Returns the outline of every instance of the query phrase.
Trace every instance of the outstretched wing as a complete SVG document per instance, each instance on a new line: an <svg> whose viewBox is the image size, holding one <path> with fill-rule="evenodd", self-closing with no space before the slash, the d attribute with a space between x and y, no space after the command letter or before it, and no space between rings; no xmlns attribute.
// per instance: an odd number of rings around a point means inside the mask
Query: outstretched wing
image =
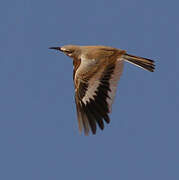
<svg viewBox="0 0 179 180"><path fill-rule="evenodd" d="M80 133L84 128L85 135L88 135L91 128L92 133L94 134L96 133L97 125L103 130L104 128L104 121L109 124L110 120L108 115L111 111L111 107L115 96L118 82L123 69L123 60L119 59L112 62L99 63L98 61L92 60L88 60L88 62L83 59L82 61L76 60L78 63L74 61L74 72L75 94L75 99L77 111L78 122Z"/></svg>

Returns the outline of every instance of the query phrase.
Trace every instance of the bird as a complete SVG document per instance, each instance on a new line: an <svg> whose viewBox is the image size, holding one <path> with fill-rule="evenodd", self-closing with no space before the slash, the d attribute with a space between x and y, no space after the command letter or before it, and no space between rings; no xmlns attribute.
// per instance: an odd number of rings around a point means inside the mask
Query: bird
<svg viewBox="0 0 179 180"><path fill-rule="evenodd" d="M128 54L125 50L120 49L102 45L92 46L69 45L65 45L60 47L50 47L49 49L57 50L62 52L73 60L73 78L75 90L75 99L77 115L79 132L81 133L83 131L85 135L89 135L91 132L93 135L97 133L97 128L103 130L105 125L110 123L110 119L109 115L112 109L112 105L114 100L118 84L123 70L123 66L125 61L130 63L150 72L154 72L155 65L153 60L141 57Z"/></svg>

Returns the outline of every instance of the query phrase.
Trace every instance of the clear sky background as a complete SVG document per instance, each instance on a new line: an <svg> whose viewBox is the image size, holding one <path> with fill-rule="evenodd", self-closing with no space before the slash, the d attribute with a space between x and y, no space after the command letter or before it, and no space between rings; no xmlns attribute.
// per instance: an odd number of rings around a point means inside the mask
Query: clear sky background
<svg viewBox="0 0 179 180"><path fill-rule="evenodd" d="M169 1L159 0L73 0L54 0L48 1L36 0L3 0L0 6L0 99L0 180L66 180L70 179L81 180L119 180L160 180L179 180L179 64L179 4L178 0ZM72 76L72 60L62 54L48 49L49 46L60 46L67 44L92 45L106 45L128 50L132 54L156 60L156 73L150 73L126 63L119 85L111 116L111 123L102 131L98 131L97 135L87 137L78 133Z"/></svg>

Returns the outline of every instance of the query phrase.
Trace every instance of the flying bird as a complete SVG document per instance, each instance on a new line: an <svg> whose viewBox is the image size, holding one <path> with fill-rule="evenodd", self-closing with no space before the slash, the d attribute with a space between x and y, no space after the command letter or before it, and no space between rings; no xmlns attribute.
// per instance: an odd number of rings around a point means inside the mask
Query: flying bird
<svg viewBox="0 0 179 180"><path fill-rule="evenodd" d="M131 63L139 67L149 71L153 72L155 68L154 61L146 58L141 57L128 54L123 50L111 47L105 46L86 46L70 45L66 45L61 47L51 47L48 49L54 49L62 52L73 59L73 63L74 67L73 72L73 77L75 89L75 98L77 114L78 123L79 131L84 130L85 135L88 135L91 129L92 134L96 134L97 124L102 131L104 128L104 122L110 123L109 113L111 112L111 107L116 93L117 85L123 70L123 65L124 61Z"/></svg>

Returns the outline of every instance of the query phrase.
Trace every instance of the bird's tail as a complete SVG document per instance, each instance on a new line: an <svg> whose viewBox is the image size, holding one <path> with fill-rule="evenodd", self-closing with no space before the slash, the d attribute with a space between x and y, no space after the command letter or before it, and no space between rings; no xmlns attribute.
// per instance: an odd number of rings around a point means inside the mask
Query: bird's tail
<svg viewBox="0 0 179 180"><path fill-rule="evenodd" d="M154 61L146 58L135 56L128 54L124 54L124 60L137 66L146 70L151 71L149 72L154 72L155 66Z"/></svg>

